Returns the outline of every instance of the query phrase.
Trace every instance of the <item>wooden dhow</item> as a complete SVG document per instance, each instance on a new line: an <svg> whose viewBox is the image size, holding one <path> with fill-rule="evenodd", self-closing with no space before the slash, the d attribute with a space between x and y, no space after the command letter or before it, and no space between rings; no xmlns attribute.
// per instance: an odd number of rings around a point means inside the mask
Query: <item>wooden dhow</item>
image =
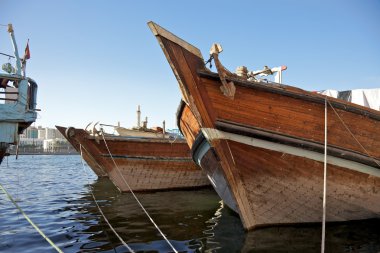
<svg viewBox="0 0 380 253"><path fill-rule="evenodd" d="M5 156L8 155L7 149L11 145L17 145L19 137L17 136L21 133L36 120L37 116L36 102L37 92L37 83L32 79L26 76L26 62L30 57L29 44L27 44L23 58L19 56L18 50L14 34L13 26L9 23L8 28L14 51L12 55L0 52L0 56L4 56L8 58L8 62L2 65L2 69L6 73L0 73L0 164ZM13 67L10 62L12 58L15 62L17 67Z"/></svg>
<svg viewBox="0 0 380 253"><path fill-rule="evenodd" d="M239 214L245 229L275 224L322 222L322 202L324 178L325 108L327 106L327 207L326 222L380 218L380 112L375 110L341 100L278 83L258 80L257 74L272 73L277 70L266 68L259 72L246 71L244 67L239 69L239 74L234 74L225 69L219 60L220 46L214 44L210 52L218 73L211 72L206 66L200 50L152 22L147 23L157 39L178 81L184 100L178 112L178 125L190 146L193 158L206 172L212 184L225 203Z"/></svg>
<svg viewBox="0 0 380 253"><path fill-rule="evenodd" d="M148 137L143 136L144 131L140 130L139 136L123 136L103 133L103 131L97 132L90 132L83 129L78 129L71 127L68 128L57 126L56 127L78 151L82 153L83 157L88 164L98 176L108 176L110 179L119 190L124 192L133 191L150 191L176 189L183 189L208 186L210 184L204 172L192 161L189 148L183 138L164 138L164 136L151 138L152 131L146 131Z"/></svg>
<svg viewBox="0 0 380 253"><path fill-rule="evenodd" d="M88 150L81 147L81 143L79 142L79 138L71 138L74 136L70 136L69 133L72 135L77 133L75 132L79 132L79 134L87 136L88 132L82 129L72 130L71 128L69 132L67 127L57 126L56 127L59 131L69 142L74 148L83 158L89 166L98 177L108 177L108 175L105 168L97 162L95 158L87 151Z"/></svg>

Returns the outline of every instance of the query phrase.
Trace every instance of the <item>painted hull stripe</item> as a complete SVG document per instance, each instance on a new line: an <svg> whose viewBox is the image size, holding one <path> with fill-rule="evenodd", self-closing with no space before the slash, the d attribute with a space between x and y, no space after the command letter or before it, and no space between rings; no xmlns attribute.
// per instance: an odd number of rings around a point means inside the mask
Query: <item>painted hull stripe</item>
<svg viewBox="0 0 380 253"><path fill-rule="evenodd" d="M324 155L319 153L290 146L276 143L254 138L226 132L211 128L202 128L202 131L205 137L211 144L213 140L229 140L237 142L251 146L257 147L288 154L300 157L303 157L320 162L324 162ZM380 169L359 163L327 155L327 163L333 165L357 171L368 174L373 176L380 177Z"/></svg>

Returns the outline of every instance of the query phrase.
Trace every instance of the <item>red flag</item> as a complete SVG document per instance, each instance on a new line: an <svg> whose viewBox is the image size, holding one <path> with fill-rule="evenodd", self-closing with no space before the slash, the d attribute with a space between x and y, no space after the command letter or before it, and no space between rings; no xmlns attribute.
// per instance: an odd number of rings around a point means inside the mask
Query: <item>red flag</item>
<svg viewBox="0 0 380 253"><path fill-rule="evenodd" d="M29 44L29 40L28 40L25 50L24 56L24 60L29 59L30 59L30 55Z"/></svg>

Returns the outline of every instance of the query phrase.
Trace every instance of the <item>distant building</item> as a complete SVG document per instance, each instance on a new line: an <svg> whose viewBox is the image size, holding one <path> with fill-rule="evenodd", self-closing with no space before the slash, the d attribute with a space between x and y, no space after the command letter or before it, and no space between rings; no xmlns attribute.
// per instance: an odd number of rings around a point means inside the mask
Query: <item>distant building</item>
<svg viewBox="0 0 380 253"><path fill-rule="evenodd" d="M37 139L38 137L38 129L32 126L32 127L27 128L25 132L26 132L26 138L32 138Z"/></svg>
<svg viewBox="0 0 380 253"><path fill-rule="evenodd" d="M42 139L43 140L47 138L45 138L46 134L46 130L43 128L39 129L38 130L38 139Z"/></svg>
<svg viewBox="0 0 380 253"><path fill-rule="evenodd" d="M41 125L37 128L33 126L29 126L20 136L19 143L19 152L22 153L72 153L76 153L75 149L71 145L65 138L57 129L53 128L43 128ZM15 152L15 146L13 149Z"/></svg>
<svg viewBox="0 0 380 253"><path fill-rule="evenodd" d="M56 129L48 128L46 128L45 131L45 138L46 140L51 139L55 139L56 137Z"/></svg>
<svg viewBox="0 0 380 253"><path fill-rule="evenodd" d="M65 139L56 138L54 139L43 140L43 148L44 152L54 152L52 153L58 152L62 152L66 150L68 150L72 148L70 144L68 143L66 139Z"/></svg>
<svg viewBox="0 0 380 253"><path fill-rule="evenodd" d="M43 140L35 138L20 138L19 142L19 146L38 147L42 147L43 145Z"/></svg>

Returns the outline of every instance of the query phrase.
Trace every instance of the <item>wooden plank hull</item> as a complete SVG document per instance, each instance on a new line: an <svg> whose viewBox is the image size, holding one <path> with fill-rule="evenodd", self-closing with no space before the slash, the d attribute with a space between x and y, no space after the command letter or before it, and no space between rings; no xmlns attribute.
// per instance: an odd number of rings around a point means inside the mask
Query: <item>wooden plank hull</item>
<svg viewBox="0 0 380 253"><path fill-rule="evenodd" d="M272 224L318 222L322 220L323 159L324 135L324 114L326 97L290 86L271 83L250 82L232 74L216 74L206 69L200 51L154 23L148 23L158 40L178 80L185 104L178 113L178 124L192 151L193 158L207 173L215 189L228 206L238 212L246 229ZM328 98L328 168L327 221L338 221L375 218L380 218L380 116L380 112L333 98Z"/></svg>
<svg viewBox="0 0 380 253"><path fill-rule="evenodd" d="M322 221L323 167L323 162L300 156L253 146L225 139L214 140L213 148L205 138L205 143L193 156L205 170L219 194L231 208L239 213L239 208L244 207L249 210L243 218L248 228L274 224L309 223ZM327 182L327 221L341 221L378 218L380 213L380 178L372 175L338 166L329 164ZM224 167L233 167L233 180L227 181L226 173L223 169L222 154L226 146L233 160L225 159L229 165ZM234 193L239 199L234 198ZM230 191L232 187L235 192Z"/></svg>
<svg viewBox="0 0 380 253"><path fill-rule="evenodd" d="M55 126L60 132L70 143L75 149L78 153L82 155L83 158L93 171L98 177L108 177L108 175L105 168L99 164L96 160L87 150L83 148L81 150L81 144L78 140L77 138L69 138L67 135L67 129L69 128L59 126Z"/></svg>
<svg viewBox="0 0 380 253"><path fill-rule="evenodd" d="M175 189L182 189L208 186L209 182L204 172L191 160L190 151L187 145L183 140L179 140L139 138L133 138L113 136L105 136L105 143L102 136L95 137L90 135L85 130L72 128L70 134L65 135L71 142L75 142L82 146L82 150L91 157L94 162L88 165L93 168L94 164L99 165L106 173L112 182L123 192L134 191L149 191Z"/></svg>

